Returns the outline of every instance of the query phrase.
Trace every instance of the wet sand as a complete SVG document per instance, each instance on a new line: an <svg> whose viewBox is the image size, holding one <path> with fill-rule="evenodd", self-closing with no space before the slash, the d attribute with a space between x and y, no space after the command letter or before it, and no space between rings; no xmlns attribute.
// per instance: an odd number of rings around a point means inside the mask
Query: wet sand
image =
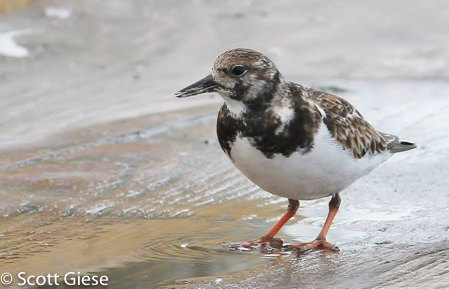
<svg viewBox="0 0 449 289"><path fill-rule="evenodd" d="M445 175L449 168L447 112L449 105L447 16L448 5L437 1L422 6L419 2L397 1L393 8L404 9L407 13L393 13L389 1L344 7L315 2L288 4L263 3L254 8L253 2L225 2L214 5L201 1L117 1L105 7L105 1L36 1L26 7L2 15L0 34L30 28L38 32L18 37L16 42L29 50L29 57L0 56L0 105L0 155L0 272L38 274L77 272L109 276L111 288L420 288L446 288L449 283L447 260L449 256L448 190L449 182ZM355 105L377 128L417 142L418 150L396 156L342 193L342 205L328 239L339 246L340 252L277 253L227 251L221 243L256 239L285 212L287 201L262 191L245 179L229 162L220 149L215 137L215 116L222 101L215 95L182 100L174 98L173 92L207 73L215 56L230 46L254 47L271 55L288 79L326 90L342 88L341 94ZM327 213L327 199L302 203L297 215L279 234L286 243L309 241L317 235ZM72 11L69 19L57 19L44 13L49 6ZM270 43L259 33L250 33L255 22L271 37ZM228 32L238 27L247 34L238 37ZM202 24L190 17L195 11L204 17ZM281 33L273 24L290 27ZM177 20L173 22L164 21L169 16Z"/></svg>
<svg viewBox="0 0 449 289"><path fill-rule="evenodd" d="M32 0L0 0L0 12L8 12L18 8L27 4Z"/></svg>

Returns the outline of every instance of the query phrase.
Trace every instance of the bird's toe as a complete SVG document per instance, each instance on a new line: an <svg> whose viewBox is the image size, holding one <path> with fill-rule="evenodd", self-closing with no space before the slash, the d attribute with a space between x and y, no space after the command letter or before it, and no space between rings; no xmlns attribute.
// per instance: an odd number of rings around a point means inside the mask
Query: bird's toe
<svg viewBox="0 0 449 289"><path fill-rule="evenodd" d="M265 237L261 237L261 238L251 241L244 242L238 243L233 243L225 246L229 249L227 250L238 251L259 250L265 250L270 251L274 249L275 248L282 248L283 244L283 242L280 238L270 237L269 238Z"/></svg>
<svg viewBox="0 0 449 289"><path fill-rule="evenodd" d="M337 246L322 239L317 239L311 242L297 244L293 244L289 247L292 249L295 249L298 253L302 253L311 250L316 250L314 249L323 250L327 250L335 252L341 251L340 250Z"/></svg>

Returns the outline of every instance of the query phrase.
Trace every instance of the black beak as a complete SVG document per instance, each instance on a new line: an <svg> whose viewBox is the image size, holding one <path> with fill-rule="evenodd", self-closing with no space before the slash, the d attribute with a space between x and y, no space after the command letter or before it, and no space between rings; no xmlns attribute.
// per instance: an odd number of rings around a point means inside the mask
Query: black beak
<svg viewBox="0 0 449 289"><path fill-rule="evenodd" d="M222 86L213 80L212 75L208 75L208 76L181 90L176 93L175 96L179 98L183 98L187 97L204 93L208 93L217 91L218 89L222 87Z"/></svg>

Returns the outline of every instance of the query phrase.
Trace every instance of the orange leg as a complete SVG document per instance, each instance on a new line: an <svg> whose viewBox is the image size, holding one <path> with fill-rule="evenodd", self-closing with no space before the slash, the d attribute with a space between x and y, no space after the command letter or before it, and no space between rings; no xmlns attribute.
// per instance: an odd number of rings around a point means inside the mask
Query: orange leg
<svg viewBox="0 0 449 289"><path fill-rule="evenodd" d="M332 197L329 203L329 212L324 225L321 231L315 240L311 242L299 244L293 244L290 248L296 248L302 251L303 250L313 249L317 248L338 250L338 248L332 244L326 241L326 236L337 212L338 212L341 203L341 199L338 193Z"/></svg>
<svg viewBox="0 0 449 289"><path fill-rule="evenodd" d="M240 246L249 248L254 245L259 244L265 247L272 246L281 247L283 242L280 238L273 238L278 232L285 224L285 223L295 215L299 207L299 201L297 200L289 199L289 203L287 211L282 217L274 226L258 239L253 241L247 242L240 244Z"/></svg>

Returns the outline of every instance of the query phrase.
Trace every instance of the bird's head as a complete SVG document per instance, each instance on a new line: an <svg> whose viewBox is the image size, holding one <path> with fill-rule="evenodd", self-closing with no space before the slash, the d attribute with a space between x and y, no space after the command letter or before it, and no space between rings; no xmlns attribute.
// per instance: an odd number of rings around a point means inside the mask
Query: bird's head
<svg viewBox="0 0 449 289"><path fill-rule="evenodd" d="M283 80L275 64L266 56L261 53L254 50L238 48L231 50L225 52L218 57L214 63L211 74L191 85L179 91L176 96L181 98L209 92L218 92L230 107L260 107L262 104L267 103L271 100L279 85Z"/></svg>

